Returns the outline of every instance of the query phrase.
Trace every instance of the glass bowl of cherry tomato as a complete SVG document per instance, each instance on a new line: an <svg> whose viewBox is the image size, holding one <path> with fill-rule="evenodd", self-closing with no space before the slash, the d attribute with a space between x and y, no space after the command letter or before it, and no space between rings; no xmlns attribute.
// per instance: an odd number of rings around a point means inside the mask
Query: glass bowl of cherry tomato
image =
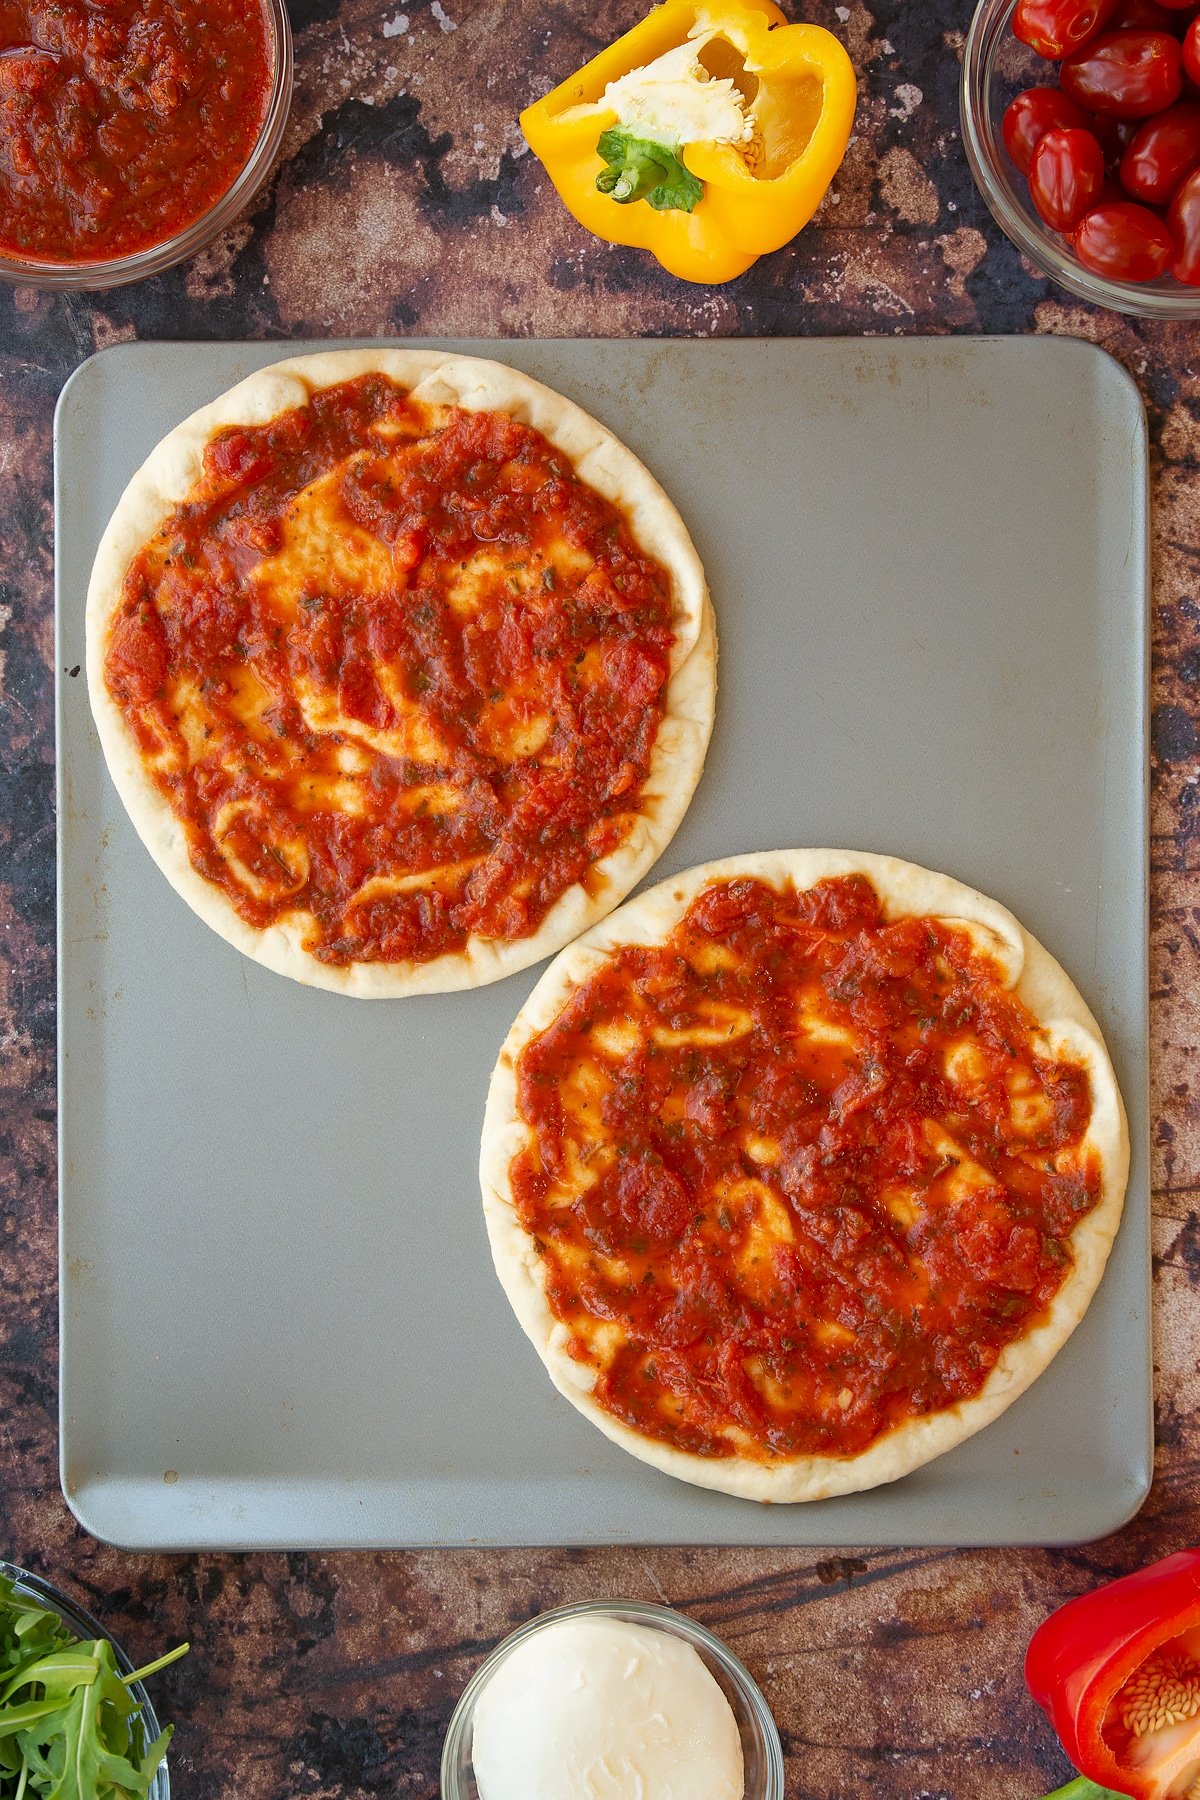
<svg viewBox="0 0 1200 1800"><path fill-rule="evenodd" d="M964 142L974 177L994 218L1023 255L1062 287L1085 300L1120 312L1164 319L1200 319L1200 0L980 0L964 48L961 96Z"/></svg>

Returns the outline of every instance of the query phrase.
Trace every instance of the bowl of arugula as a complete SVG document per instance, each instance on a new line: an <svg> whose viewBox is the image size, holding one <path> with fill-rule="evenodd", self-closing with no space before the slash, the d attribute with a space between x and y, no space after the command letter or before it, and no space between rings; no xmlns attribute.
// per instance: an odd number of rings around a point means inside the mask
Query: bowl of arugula
<svg viewBox="0 0 1200 1800"><path fill-rule="evenodd" d="M185 1643L138 1670L97 1621L45 1580L14 1565L0 1561L0 1800L42 1800L42 1796L69 1794L73 1800L169 1800L169 1780L164 1755L174 1727L161 1729L142 1681L187 1652Z"/></svg>

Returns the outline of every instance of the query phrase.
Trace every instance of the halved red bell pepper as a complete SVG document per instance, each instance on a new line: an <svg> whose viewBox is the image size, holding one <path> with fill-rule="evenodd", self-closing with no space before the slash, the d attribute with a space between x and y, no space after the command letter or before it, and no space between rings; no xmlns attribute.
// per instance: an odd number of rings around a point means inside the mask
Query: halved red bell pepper
<svg viewBox="0 0 1200 1800"><path fill-rule="evenodd" d="M1048 1714L1070 1759L1085 1779L1058 1791L1067 1800L1093 1800L1104 1792L1144 1800L1200 1800L1200 1547L1180 1552L1077 1598L1055 1612L1035 1633L1026 1655L1025 1676L1030 1692Z"/></svg>

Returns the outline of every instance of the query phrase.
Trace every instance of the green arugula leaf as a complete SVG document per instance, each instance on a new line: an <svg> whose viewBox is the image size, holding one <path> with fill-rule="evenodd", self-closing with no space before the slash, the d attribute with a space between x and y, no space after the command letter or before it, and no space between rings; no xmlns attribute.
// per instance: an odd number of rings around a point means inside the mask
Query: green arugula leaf
<svg viewBox="0 0 1200 1800"><path fill-rule="evenodd" d="M607 166L596 178L596 188L622 205L645 199L654 210L680 210L691 213L703 195L703 184L687 170L674 147L636 136L624 128L618 127L605 131L599 138L597 149Z"/></svg>
<svg viewBox="0 0 1200 1800"><path fill-rule="evenodd" d="M139 1767L142 1780L147 1787L165 1756L167 1748L174 1734L174 1725L167 1725L142 1756Z"/></svg>
<svg viewBox="0 0 1200 1800"><path fill-rule="evenodd" d="M0 1576L0 1800L144 1800L173 1733L169 1726L147 1747L140 1709L129 1687L187 1653L186 1643L127 1676L121 1674L109 1640L80 1641L56 1614L17 1592L10 1578Z"/></svg>
<svg viewBox="0 0 1200 1800"><path fill-rule="evenodd" d="M4 1704L19 1687L36 1682L42 1684L50 1693L60 1689L68 1693L81 1682L89 1683L97 1677L97 1664L90 1645L80 1643L67 1650L59 1650L31 1662L9 1681L0 1692L0 1704Z"/></svg>
<svg viewBox="0 0 1200 1800"><path fill-rule="evenodd" d="M55 1703L51 1700L29 1702L18 1706L7 1707L0 1715L0 1738L12 1736L22 1731L40 1719L58 1710Z"/></svg>

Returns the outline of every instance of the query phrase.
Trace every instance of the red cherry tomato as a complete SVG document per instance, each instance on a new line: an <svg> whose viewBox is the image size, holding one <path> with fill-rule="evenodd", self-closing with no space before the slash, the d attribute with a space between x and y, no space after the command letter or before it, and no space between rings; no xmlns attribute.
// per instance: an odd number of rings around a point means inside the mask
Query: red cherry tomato
<svg viewBox="0 0 1200 1800"><path fill-rule="evenodd" d="M1061 77L1062 87L1076 102L1088 110L1124 118L1144 118L1171 106L1181 93L1183 77L1179 41L1165 32L1130 30L1103 34L1063 61Z"/></svg>
<svg viewBox="0 0 1200 1800"><path fill-rule="evenodd" d="M1170 266L1172 275L1187 285L1200 286L1200 169L1196 169L1186 178L1174 196L1168 212L1168 222L1175 244L1175 254Z"/></svg>
<svg viewBox="0 0 1200 1800"><path fill-rule="evenodd" d="M1157 278L1170 266L1175 252L1174 240L1165 223L1147 208L1131 202L1104 202L1086 215L1073 234L1072 243L1079 260L1084 267L1103 277L1132 282L1142 282Z"/></svg>
<svg viewBox="0 0 1200 1800"><path fill-rule="evenodd" d="M1038 213L1053 230L1069 233L1100 200L1105 180L1104 153L1099 143L1090 131L1053 129L1047 132L1035 149L1029 175L1030 194Z"/></svg>
<svg viewBox="0 0 1200 1800"><path fill-rule="evenodd" d="M1184 70L1191 81L1200 87L1200 15L1189 24L1183 40L1182 55Z"/></svg>
<svg viewBox="0 0 1200 1800"><path fill-rule="evenodd" d="M1108 23L1108 30L1140 29L1159 30L1177 33L1182 23L1177 13L1173 13L1157 0L1120 0Z"/></svg>
<svg viewBox="0 0 1200 1800"><path fill-rule="evenodd" d="M1045 59L1058 60L1080 47L1102 29L1118 0L1018 0L1012 22L1013 33Z"/></svg>
<svg viewBox="0 0 1200 1800"><path fill-rule="evenodd" d="M1142 122L1134 134L1120 164L1120 179L1128 194L1135 199L1151 205L1166 205L1186 175L1200 163L1200 102L1183 100Z"/></svg>
<svg viewBox="0 0 1200 1800"><path fill-rule="evenodd" d="M1120 163L1131 139L1138 127L1138 122L1099 114L1085 115L1086 127L1096 136L1105 154L1106 163L1115 170Z"/></svg>
<svg viewBox="0 0 1200 1800"><path fill-rule="evenodd" d="M1175 12L1190 11L1195 11L1196 0L1160 0L1160 4L1166 8Z"/></svg>
<svg viewBox="0 0 1200 1800"><path fill-rule="evenodd" d="M1057 88L1036 86L1019 93L1006 110L1002 123L1002 136L1010 158L1023 175L1028 175L1034 149L1050 129L1089 129L1091 122L1089 116Z"/></svg>

